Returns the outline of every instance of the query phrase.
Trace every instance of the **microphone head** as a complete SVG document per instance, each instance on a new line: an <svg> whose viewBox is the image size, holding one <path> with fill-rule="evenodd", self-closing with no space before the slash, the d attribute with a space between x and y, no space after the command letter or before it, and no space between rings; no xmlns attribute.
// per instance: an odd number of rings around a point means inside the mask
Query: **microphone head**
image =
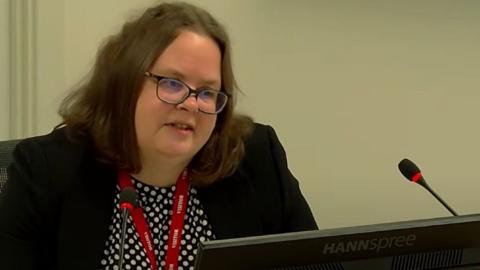
<svg viewBox="0 0 480 270"><path fill-rule="evenodd" d="M398 165L398 167L403 176L405 177L410 181L416 182L421 180L424 178L423 177L420 170L413 162L408 159L403 159Z"/></svg>
<svg viewBox="0 0 480 270"><path fill-rule="evenodd" d="M128 207L129 204L131 207L135 208L137 207L136 192L134 188L130 187L126 187L121 191L120 196L120 207L123 208Z"/></svg>

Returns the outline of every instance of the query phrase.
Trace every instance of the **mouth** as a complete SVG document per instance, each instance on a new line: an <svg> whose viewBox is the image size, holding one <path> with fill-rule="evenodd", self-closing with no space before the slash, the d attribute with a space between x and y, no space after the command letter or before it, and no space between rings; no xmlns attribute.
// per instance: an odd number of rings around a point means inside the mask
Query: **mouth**
<svg viewBox="0 0 480 270"><path fill-rule="evenodd" d="M194 128L192 124L179 122L173 122L165 124L167 126L182 130L190 131L194 131Z"/></svg>

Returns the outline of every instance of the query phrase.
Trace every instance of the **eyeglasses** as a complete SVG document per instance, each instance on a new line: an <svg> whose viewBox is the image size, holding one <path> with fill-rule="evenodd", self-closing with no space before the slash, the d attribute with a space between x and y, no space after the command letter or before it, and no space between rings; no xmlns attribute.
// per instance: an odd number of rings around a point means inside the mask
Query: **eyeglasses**
<svg viewBox="0 0 480 270"><path fill-rule="evenodd" d="M229 95L221 91L209 89L193 89L183 82L179 80L158 75L156 75L150 72L145 72L146 76L155 80L156 82L156 95L160 100L169 104L177 105L183 103L186 99L192 95L196 98L199 111L208 114L218 114L223 110L228 101Z"/></svg>

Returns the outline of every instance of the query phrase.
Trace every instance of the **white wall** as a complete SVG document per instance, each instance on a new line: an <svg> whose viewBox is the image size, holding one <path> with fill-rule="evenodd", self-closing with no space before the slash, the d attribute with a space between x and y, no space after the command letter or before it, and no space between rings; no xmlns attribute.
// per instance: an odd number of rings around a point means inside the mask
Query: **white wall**
<svg viewBox="0 0 480 270"><path fill-rule="evenodd" d="M9 43L8 31L9 27L8 4L8 0L0 0L0 140L5 140L10 138L9 133L9 88L8 90L9 82L9 70L8 68L9 64L8 49Z"/></svg>
<svg viewBox="0 0 480 270"><path fill-rule="evenodd" d="M66 50L65 32L70 30L65 23L66 19L65 7L69 1L59 0L50 0L46 1L37 1L37 46L38 50L36 64L38 89L37 114L37 134L42 134L50 132L57 123L61 120L57 114L57 110L61 101L66 94L68 87L74 82L70 81L67 84L66 71L67 66L78 65L71 62L66 56L65 52ZM82 48L84 41L76 44L76 48Z"/></svg>
<svg viewBox="0 0 480 270"><path fill-rule="evenodd" d="M291 169L298 178L321 227L333 227L442 216L449 214L424 191L402 179L395 166L399 160L408 156L422 167L431 185L461 214L480 212L480 197L475 193L479 188L480 173L476 168L480 158L480 129L477 123L480 112L480 12L480 2L472 0L417 0L395 1L380 0L298 1L250 0L241 1L191 0L206 7L227 26L233 41L235 70L242 90L246 93L239 105L240 110L251 113L258 121L274 125L287 151ZM39 133L48 132L59 119L54 115L62 96L89 70L98 46L105 36L119 29L123 21L153 1L106 0L67 1L51 0L57 4L39 0L39 65L42 69L39 78L40 99L38 107Z"/></svg>

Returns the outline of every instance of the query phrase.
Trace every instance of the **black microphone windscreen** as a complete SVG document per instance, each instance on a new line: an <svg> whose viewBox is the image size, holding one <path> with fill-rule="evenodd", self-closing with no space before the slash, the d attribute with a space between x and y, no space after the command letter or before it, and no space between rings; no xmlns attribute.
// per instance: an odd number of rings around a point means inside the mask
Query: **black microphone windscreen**
<svg viewBox="0 0 480 270"><path fill-rule="evenodd" d="M398 165L398 167L400 171L407 179L412 180L412 177L417 174L420 173L420 169L411 161L408 159L403 159Z"/></svg>
<svg viewBox="0 0 480 270"><path fill-rule="evenodd" d="M123 189L120 194L120 204L126 203L130 203L131 205L135 207L137 206L136 197L136 192L134 188L130 187L127 187Z"/></svg>

